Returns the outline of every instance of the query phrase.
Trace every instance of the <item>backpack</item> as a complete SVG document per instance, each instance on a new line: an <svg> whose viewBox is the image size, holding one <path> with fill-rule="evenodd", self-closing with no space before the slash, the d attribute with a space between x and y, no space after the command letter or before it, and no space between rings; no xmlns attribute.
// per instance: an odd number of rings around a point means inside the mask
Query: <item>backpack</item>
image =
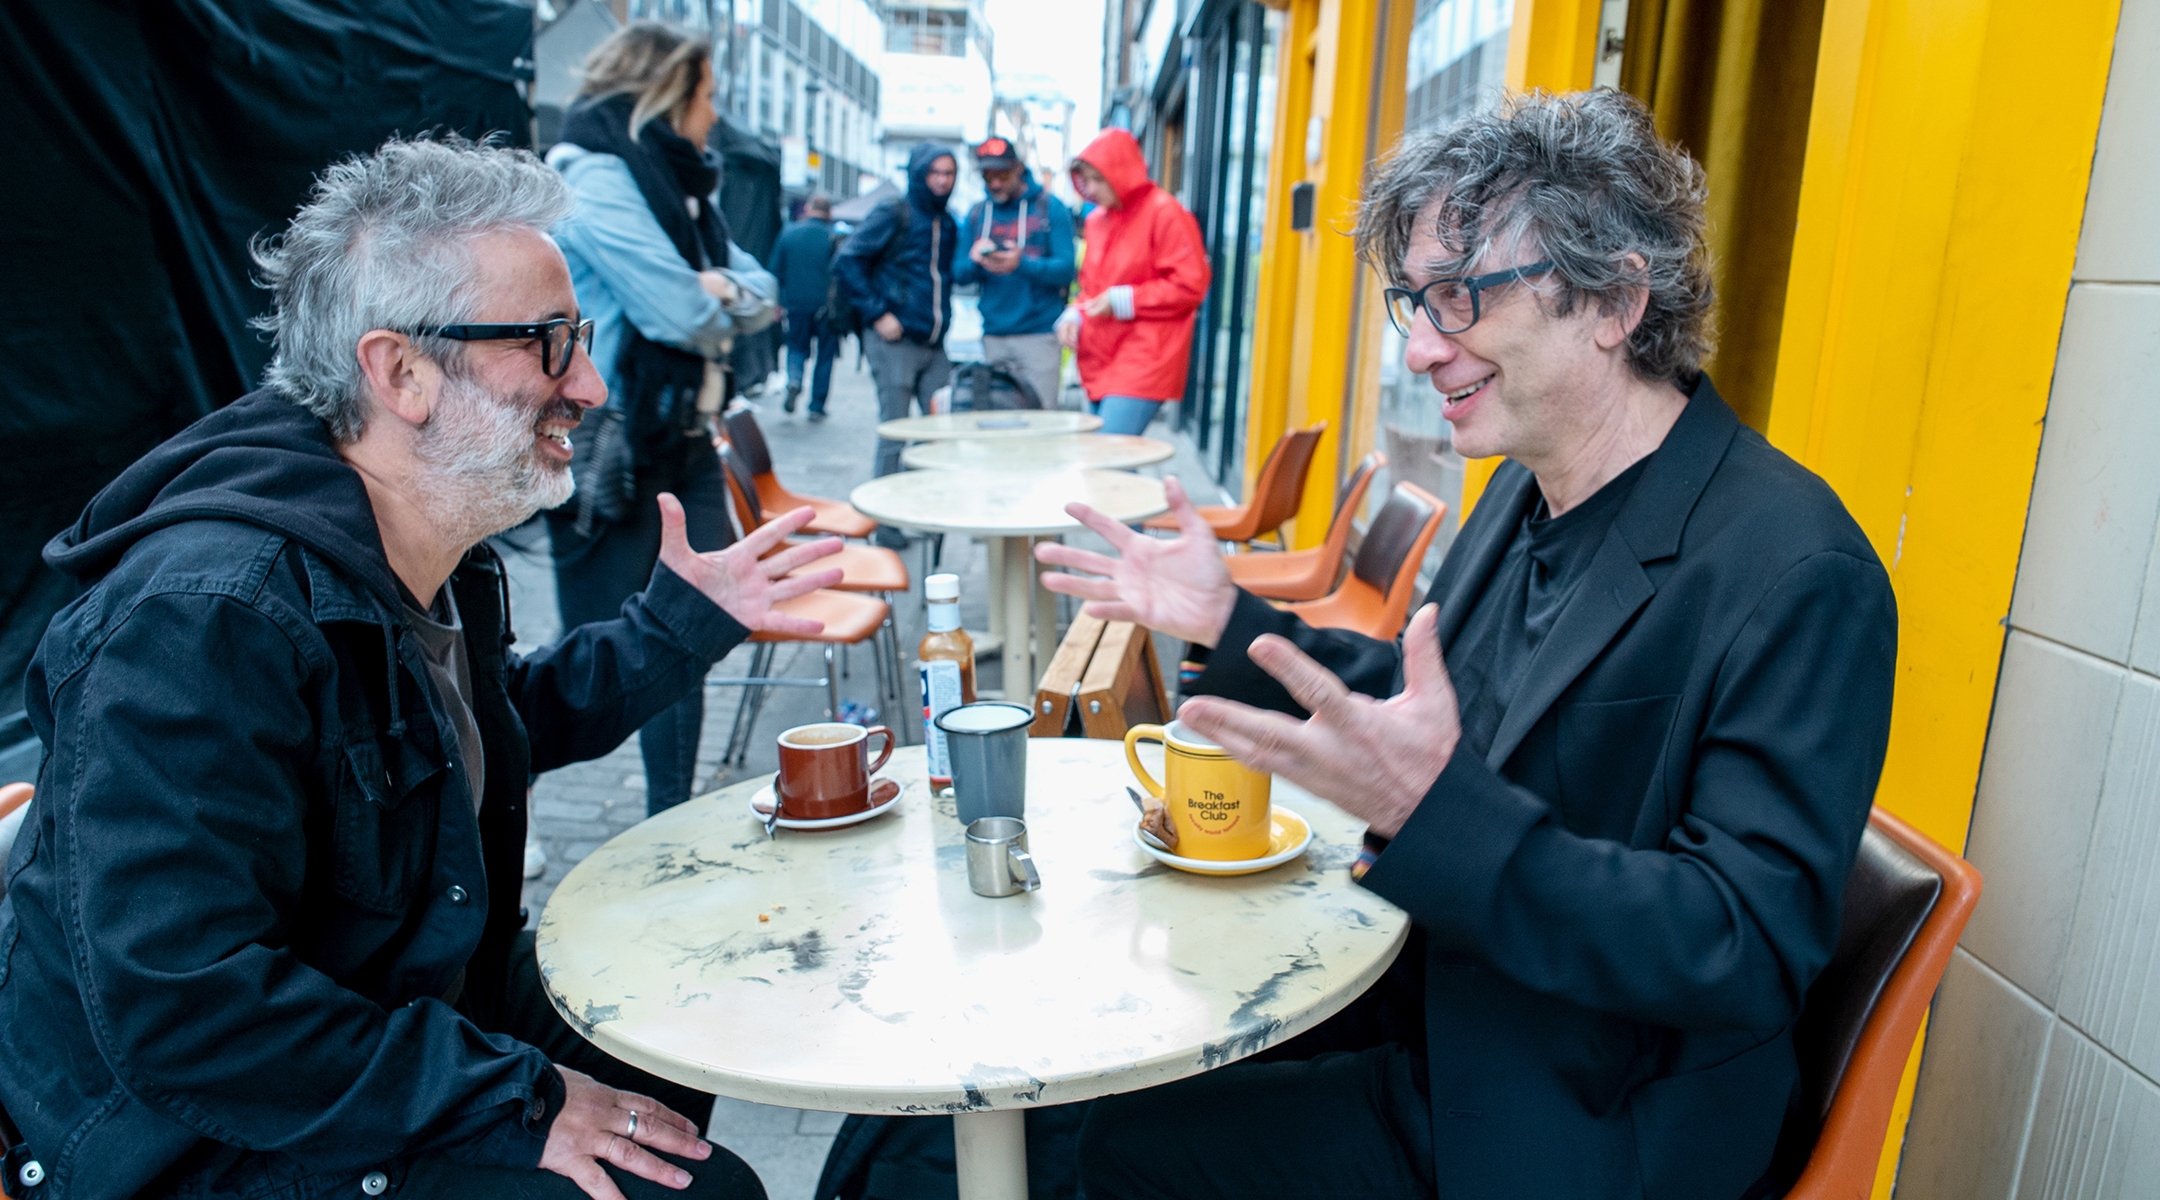
<svg viewBox="0 0 2160 1200"><path fill-rule="evenodd" d="M988 362L954 363L950 395L950 412L1030 409L1042 409L1043 405L1027 382Z"/></svg>
<svg viewBox="0 0 2160 1200"><path fill-rule="evenodd" d="M829 281L825 312L826 327L840 338L860 335L865 325L863 318L849 300L837 274L833 273ZM895 252L897 246L911 231L911 206L904 195L881 202L881 207L888 205L893 207L894 230L865 273L874 285L877 275ZM833 252L836 257L846 237L836 236L833 243Z"/></svg>

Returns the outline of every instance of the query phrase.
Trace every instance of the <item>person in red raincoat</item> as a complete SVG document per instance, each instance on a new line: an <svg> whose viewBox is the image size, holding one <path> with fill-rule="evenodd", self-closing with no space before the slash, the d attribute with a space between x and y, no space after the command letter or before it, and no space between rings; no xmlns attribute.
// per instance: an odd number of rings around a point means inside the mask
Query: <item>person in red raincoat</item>
<svg viewBox="0 0 2160 1200"><path fill-rule="evenodd" d="M1128 131L1113 128L1096 137L1072 163L1075 190L1096 206L1085 225L1086 253L1079 274L1079 297L1057 324L1060 341L1075 349L1078 371L1092 411L1104 418L1103 433L1140 434L1163 402L1181 399L1185 389L1194 317L1211 283L1211 268L1196 220L1176 198L1150 181L1140 146Z"/></svg>

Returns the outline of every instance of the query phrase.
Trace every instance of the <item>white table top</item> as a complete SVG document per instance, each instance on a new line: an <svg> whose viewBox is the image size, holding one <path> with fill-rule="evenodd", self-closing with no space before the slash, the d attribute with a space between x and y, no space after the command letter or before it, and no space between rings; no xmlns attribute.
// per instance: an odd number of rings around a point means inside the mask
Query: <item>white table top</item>
<svg viewBox="0 0 2160 1200"><path fill-rule="evenodd" d="M915 469L964 470L1003 469L1059 470L1072 468L1129 469L1163 462L1175 456L1175 447L1167 441L1136 435L1089 433L1023 439L983 440L945 440L919 443L906 448L902 454L903 465Z"/></svg>
<svg viewBox="0 0 2160 1200"><path fill-rule="evenodd" d="M1135 816L1120 742L1039 738L1029 743L1029 837L1044 883L1039 892L991 900L971 892L953 801L929 797L921 747L900 748L884 772L907 786L893 812L847 830L767 836L745 803L764 776L665 811L613 839L569 872L543 914L537 936L542 975L560 1012L607 1053L684 1085L746 1100L808 1109L888 1113L965 1112L1071 1102L1174 1080L1242 1058L1330 1017L1380 977L1406 938L1407 916L1349 879L1362 824L1278 778L1273 795L1310 821L1315 837L1304 858L1255 876L1201 878L1153 862L1130 841Z"/></svg>
<svg viewBox="0 0 2160 1200"><path fill-rule="evenodd" d="M1096 415L1060 410L998 410L983 412L954 413L898 419L880 423L877 428L878 437L903 441L1011 439L1091 432L1101 427L1102 419Z"/></svg>
<svg viewBox="0 0 2160 1200"><path fill-rule="evenodd" d="M849 502L861 513L887 524L926 531L1012 537L1060 534L1081 528L1064 510L1066 503L1083 502L1122 522L1133 523L1168 510L1162 481L1115 470L979 470L964 471L925 470L901 472L870 480L852 491Z"/></svg>

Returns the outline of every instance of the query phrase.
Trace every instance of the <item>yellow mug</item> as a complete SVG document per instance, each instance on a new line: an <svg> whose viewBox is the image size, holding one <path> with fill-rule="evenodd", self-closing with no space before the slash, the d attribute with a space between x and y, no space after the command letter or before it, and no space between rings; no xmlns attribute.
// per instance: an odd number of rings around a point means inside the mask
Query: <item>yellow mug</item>
<svg viewBox="0 0 2160 1200"><path fill-rule="evenodd" d="M1149 794L1164 801L1179 837L1175 852L1182 857L1214 861L1236 861L1265 857L1271 844L1270 775L1245 767L1220 747L1175 721L1167 725L1140 725L1129 729L1124 738L1129 765ZM1158 741L1165 749L1165 779L1158 783L1141 763L1136 747L1140 741Z"/></svg>

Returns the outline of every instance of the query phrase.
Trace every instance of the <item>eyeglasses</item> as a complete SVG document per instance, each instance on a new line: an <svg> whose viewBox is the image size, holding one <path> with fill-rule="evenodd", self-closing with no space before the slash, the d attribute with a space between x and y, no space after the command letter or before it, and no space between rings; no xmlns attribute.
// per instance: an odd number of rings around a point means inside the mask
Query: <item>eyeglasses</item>
<svg viewBox="0 0 2160 1200"><path fill-rule="evenodd" d="M407 331L414 336L432 336L465 342L487 340L528 341L538 340L541 346L543 371L548 378L560 378L569 370L573 356L572 345L583 348L590 355L594 332L594 320L572 321L566 318L557 318L541 322L517 324L458 324L420 327Z"/></svg>
<svg viewBox="0 0 2160 1200"><path fill-rule="evenodd" d="M1411 335L1417 312L1422 308L1437 330L1444 334L1458 334L1474 326L1481 314L1481 291L1548 273L1556 268L1551 260L1542 260L1531 264L1476 276L1434 279L1419 289L1389 288L1384 290L1385 305L1392 325L1404 338Z"/></svg>

